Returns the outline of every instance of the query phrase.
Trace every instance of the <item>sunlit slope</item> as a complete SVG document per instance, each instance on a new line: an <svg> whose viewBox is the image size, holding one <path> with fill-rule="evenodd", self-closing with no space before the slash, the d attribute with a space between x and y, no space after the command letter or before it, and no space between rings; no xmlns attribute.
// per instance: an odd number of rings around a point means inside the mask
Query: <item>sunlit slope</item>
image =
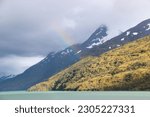
<svg viewBox="0 0 150 117"><path fill-rule="evenodd" d="M147 36L147 37L139 39L139 40L132 42L121 47L110 51L101 55L102 56L96 57L89 57L82 60L78 62L70 67L51 77L46 81L38 84L30 88L29 91L38 91L59 90L91 90L143 90L150 90L150 36Z"/></svg>

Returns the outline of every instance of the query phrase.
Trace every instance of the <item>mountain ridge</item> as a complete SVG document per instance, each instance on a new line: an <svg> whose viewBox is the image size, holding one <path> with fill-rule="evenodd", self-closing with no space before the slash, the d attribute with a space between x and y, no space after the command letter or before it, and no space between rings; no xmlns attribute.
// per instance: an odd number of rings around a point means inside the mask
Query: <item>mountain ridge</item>
<svg viewBox="0 0 150 117"><path fill-rule="evenodd" d="M92 57L85 58L66 69L51 77L46 81L33 86L29 89L27 90L32 91L47 91L52 90L54 91L59 90L63 91L67 90L76 91L76 90L81 91L85 91L114 90L150 90L150 36L147 36L124 45L121 47L111 50L110 51L103 54L98 57Z"/></svg>
<svg viewBox="0 0 150 117"><path fill-rule="evenodd" d="M121 46L127 43L150 34L149 25L147 24L150 24L150 19L149 19L140 23L134 27L117 36L112 38L113 39L107 39L107 34L107 27L103 25L100 29L100 27L90 36L88 40L81 44L71 46L63 50L56 53L51 53L44 59L35 65L31 66L29 69L25 70L22 74L18 75L13 79L6 80L2 82L0 82L0 91L15 90L25 90L34 85L38 83L46 80L51 76L70 66L85 57L90 56L97 56L110 50ZM97 34L100 30L102 33ZM94 40L93 43L92 42L91 44L92 40ZM96 36L99 35L99 38ZM102 28L103 30L102 32L101 30Z"/></svg>
<svg viewBox="0 0 150 117"><path fill-rule="evenodd" d="M14 78L16 75L9 74L1 73L0 74L0 82L11 78Z"/></svg>

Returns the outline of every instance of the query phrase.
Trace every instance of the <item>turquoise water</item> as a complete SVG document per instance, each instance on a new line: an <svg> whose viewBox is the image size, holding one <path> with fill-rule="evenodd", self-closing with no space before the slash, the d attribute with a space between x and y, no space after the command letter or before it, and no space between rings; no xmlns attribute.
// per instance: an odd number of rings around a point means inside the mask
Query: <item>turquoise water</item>
<svg viewBox="0 0 150 117"><path fill-rule="evenodd" d="M106 92L101 91L97 92L78 92L62 91L58 91L40 92L31 92L21 91L17 91L15 92L0 92L0 100L142 100L149 100L150 98L150 92L125 92L127 91L121 92Z"/></svg>

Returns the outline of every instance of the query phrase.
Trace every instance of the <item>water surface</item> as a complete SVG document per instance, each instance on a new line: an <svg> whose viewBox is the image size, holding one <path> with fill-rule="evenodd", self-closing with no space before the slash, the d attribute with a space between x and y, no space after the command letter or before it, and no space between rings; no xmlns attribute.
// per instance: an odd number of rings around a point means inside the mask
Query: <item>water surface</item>
<svg viewBox="0 0 150 117"><path fill-rule="evenodd" d="M150 92L144 92L146 91L140 92L134 92L122 91L124 92L117 91L113 92L109 91L98 91L94 92L88 91L80 91L82 92L74 91L57 91L39 92L35 92L19 91L15 91L13 92L0 92L0 100L149 100L150 98Z"/></svg>

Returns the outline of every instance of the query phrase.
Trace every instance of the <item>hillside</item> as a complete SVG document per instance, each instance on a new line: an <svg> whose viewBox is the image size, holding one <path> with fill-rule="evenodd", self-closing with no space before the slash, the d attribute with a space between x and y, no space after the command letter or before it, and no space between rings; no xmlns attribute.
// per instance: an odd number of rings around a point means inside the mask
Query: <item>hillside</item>
<svg viewBox="0 0 150 117"><path fill-rule="evenodd" d="M40 83L27 90L32 91L38 91L59 90L111 90L150 90L150 36L149 36L142 38L130 43L126 44L123 46L116 49L111 50L108 52L103 54L98 57L90 57L83 59L70 67L49 78L47 81Z"/></svg>
<svg viewBox="0 0 150 117"><path fill-rule="evenodd" d="M11 91L26 90L32 86L44 81L48 80L49 77L51 77L56 74L74 64L84 58L88 56L98 56L106 52L123 45L136 40L145 36L150 35L150 19L147 19L136 25L137 26L132 27L124 32L114 37L111 36L111 32L109 31L109 27L102 25L97 28L86 41L80 44L76 44L68 47L67 48L57 52L51 52L47 55L48 56L38 63L32 66L19 75L17 75L12 79L7 79L0 82L0 91Z"/></svg>

